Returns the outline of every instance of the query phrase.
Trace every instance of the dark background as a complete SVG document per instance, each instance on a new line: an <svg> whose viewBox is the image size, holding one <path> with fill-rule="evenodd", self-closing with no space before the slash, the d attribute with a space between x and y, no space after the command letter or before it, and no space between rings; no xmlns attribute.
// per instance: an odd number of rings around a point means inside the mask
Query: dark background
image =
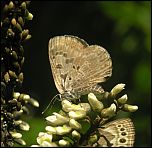
<svg viewBox="0 0 152 148"><path fill-rule="evenodd" d="M77 36L85 40L89 44L95 44L100 45L107 49L112 58L113 64L113 75L103 86L105 90L109 91L118 83L126 83L124 94L127 93L129 99L127 103L131 104L138 105L139 109L134 113L124 115L132 118L136 129L136 139L135 146L141 147L150 146L151 144L151 95L151 66L150 62L151 58L151 47L150 43L151 35L151 22L150 7L151 3L147 1L135 2L137 1L123 2L68 2L65 1L61 2L51 2L47 1L39 2L31 2L29 10L34 15L33 20L29 22L27 27L32 35L32 38L24 44L25 54L25 63L23 67L24 77L22 92L30 94L30 96L38 100L41 108L32 110L36 113L33 113L32 121L30 117L29 118L31 129L25 136L28 145L36 143L37 132L44 131L45 124L45 120L41 113L47 106L53 96L58 93L53 80L49 63L48 52L48 42L51 37L68 34Z"/></svg>

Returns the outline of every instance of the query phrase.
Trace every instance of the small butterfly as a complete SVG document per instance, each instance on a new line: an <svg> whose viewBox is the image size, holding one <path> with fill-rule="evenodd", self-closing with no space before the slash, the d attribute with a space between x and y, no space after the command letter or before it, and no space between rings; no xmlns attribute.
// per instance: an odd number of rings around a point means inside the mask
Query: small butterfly
<svg viewBox="0 0 152 148"><path fill-rule="evenodd" d="M100 137L97 143L93 145L95 146L110 147L133 147L133 146L135 139L135 131L134 126L131 120L132 119L126 118L121 118L123 119L118 119L113 121L106 124L102 127L97 129L100 135Z"/></svg>
<svg viewBox="0 0 152 148"><path fill-rule="evenodd" d="M50 39L49 44L49 59L55 84L62 97L71 100L80 98L81 95L84 95L90 92L97 93L103 93L104 91L100 85L97 84L106 81L106 79L112 75L112 61L109 54L106 49L102 47L97 45L93 45L89 46L84 40L79 38L75 36L67 35L63 35L65 36L57 36L53 38Z"/></svg>

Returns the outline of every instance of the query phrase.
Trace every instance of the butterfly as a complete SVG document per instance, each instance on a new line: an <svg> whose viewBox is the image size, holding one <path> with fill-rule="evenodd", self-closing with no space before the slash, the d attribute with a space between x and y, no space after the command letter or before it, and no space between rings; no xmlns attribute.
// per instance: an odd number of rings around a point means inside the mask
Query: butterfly
<svg viewBox="0 0 152 148"><path fill-rule="evenodd" d="M49 52L48 50L49 55L49 59L53 76L55 83L56 86L58 90L62 97L62 98L71 99L69 100L81 98L79 96L84 95L90 92L97 93L102 93L104 92L103 88L99 85L97 84L106 81L106 79L112 75L112 61L110 56L106 49L102 47L97 45L93 45L89 46L84 40L72 35L65 35L63 36L57 36L50 39L48 44Z"/></svg>
<svg viewBox="0 0 152 148"><path fill-rule="evenodd" d="M118 119L110 122L104 125L100 128L98 128L98 131L100 135L100 137L97 142L92 146L96 146L109 147L133 147L133 146L135 139L135 131L134 126L131 120L132 119L126 118L121 118L123 119Z"/></svg>

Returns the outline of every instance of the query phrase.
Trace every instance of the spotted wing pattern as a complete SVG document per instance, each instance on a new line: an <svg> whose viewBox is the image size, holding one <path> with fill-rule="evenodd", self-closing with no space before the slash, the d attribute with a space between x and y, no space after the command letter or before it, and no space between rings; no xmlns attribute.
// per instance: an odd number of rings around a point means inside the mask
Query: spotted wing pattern
<svg viewBox="0 0 152 148"><path fill-rule="evenodd" d="M110 77L112 73L112 62L109 53L102 47L97 45L93 45L89 46L85 41L77 37L68 35L63 35L65 36L57 36L53 38L50 39L49 44L49 58L51 66L52 72L56 87L61 94L63 94L66 92L72 92L77 93L84 94L89 90L90 92L96 88L97 83L100 83L105 81L107 77Z"/></svg>
<svg viewBox="0 0 152 148"><path fill-rule="evenodd" d="M98 130L101 136L100 137L98 141L98 145L104 147L133 147L133 146L135 139L135 131L134 126L130 118L124 118L122 119L115 120L104 125L103 128L98 128Z"/></svg>

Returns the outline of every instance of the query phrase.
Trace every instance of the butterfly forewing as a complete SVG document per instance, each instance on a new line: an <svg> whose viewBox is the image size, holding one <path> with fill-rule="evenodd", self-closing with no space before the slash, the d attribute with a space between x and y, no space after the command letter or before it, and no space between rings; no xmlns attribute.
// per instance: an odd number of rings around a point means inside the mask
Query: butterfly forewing
<svg viewBox="0 0 152 148"><path fill-rule="evenodd" d="M98 143L100 146L109 147L133 147L133 146L135 139L135 131L134 126L131 120L132 119L126 118L125 119L121 119L115 120L104 125L103 128L98 128L98 130L101 136L100 137L98 141Z"/></svg>
<svg viewBox="0 0 152 148"><path fill-rule="evenodd" d="M58 90L61 94L65 94L63 93L68 92L80 93L85 94L85 91L90 89L98 83L103 82L107 79L106 78L111 76L112 72L112 62L110 56L106 50L102 47L96 45L92 45L90 46L83 40L77 37L73 36L66 35L64 36L58 36L50 39L49 44L49 57L52 71L55 83Z"/></svg>

